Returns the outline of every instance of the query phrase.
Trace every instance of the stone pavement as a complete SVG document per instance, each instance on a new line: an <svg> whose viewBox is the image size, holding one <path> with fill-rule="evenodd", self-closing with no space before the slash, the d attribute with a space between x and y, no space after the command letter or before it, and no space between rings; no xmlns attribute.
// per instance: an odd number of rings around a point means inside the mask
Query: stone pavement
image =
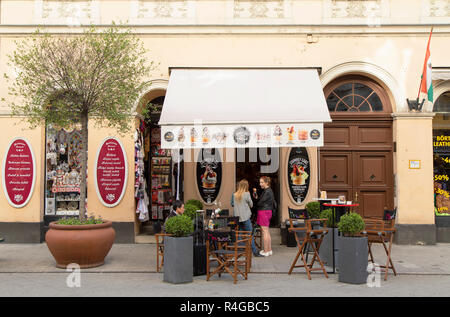
<svg viewBox="0 0 450 317"><path fill-rule="evenodd" d="M392 256L397 272L401 275L450 275L450 244L439 244L431 246L418 246L393 245ZM0 273L57 273L66 272L65 270L56 268L54 260L45 243L40 244L0 244ZM115 244L107 257L104 266L83 270L84 272L95 273L156 273L156 244ZM291 264L297 252L297 248L278 244L273 246L274 255L266 258L262 257L253 258L251 273L262 273L287 274ZM373 249L375 260L380 264L385 264L386 257L382 245L375 245ZM302 268L293 270L298 274L305 274Z"/></svg>

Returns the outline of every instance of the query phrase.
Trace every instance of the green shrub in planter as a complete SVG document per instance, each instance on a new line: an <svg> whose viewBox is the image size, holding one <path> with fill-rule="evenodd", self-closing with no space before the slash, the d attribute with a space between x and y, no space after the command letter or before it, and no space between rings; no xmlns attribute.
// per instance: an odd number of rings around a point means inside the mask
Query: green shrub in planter
<svg viewBox="0 0 450 317"><path fill-rule="evenodd" d="M341 216L338 226L339 231L345 236L349 237L356 236L362 231L365 229L365 224L362 218L359 214L352 212Z"/></svg>
<svg viewBox="0 0 450 317"><path fill-rule="evenodd" d="M192 205L196 206L197 209L195 210L203 210L203 203L201 201L194 199L190 199L186 201L185 205Z"/></svg>
<svg viewBox="0 0 450 317"><path fill-rule="evenodd" d="M195 214L196 210L200 210L197 208L199 207L195 205L190 203L186 203L184 207L185 209L183 215L187 216L192 220L196 219L195 218Z"/></svg>
<svg viewBox="0 0 450 317"><path fill-rule="evenodd" d="M320 214L320 206L319 202L311 202L305 205L308 213L308 216L310 219L317 218L315 219L319 218Z"/></svg>
<svg viewBox="0 0 450 317"><path fill-rule="evenodd" d="M332 221L333 215L333 210L331 209L324 209L320 214L320 218L323 219L328 219L326 222L327 227L331 227L332 223L333 225L333 219ZM336 217L335 218L334 225L337 226Z"/></svg>
<svg viewBox="0 0 450 317"><path fill-rule="evenodd" d="M194 229L193 223L191 218L187 216L183 215L179 215L181 216L175 216L168 219L165 226L166 232L176 237L185 237L193 233Z"/></svg>

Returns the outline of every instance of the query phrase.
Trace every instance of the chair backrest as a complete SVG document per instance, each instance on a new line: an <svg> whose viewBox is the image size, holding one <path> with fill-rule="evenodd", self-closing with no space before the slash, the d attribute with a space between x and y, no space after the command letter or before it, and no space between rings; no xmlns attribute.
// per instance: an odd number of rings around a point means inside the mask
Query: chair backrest
<svg viewBox="0 0 450 317"><path fill-rule="evenodd" d="M290 228L298 227L300 223L299 224L298 220L307 220L308 218L308 214L306 209L298 209L288 208L289 218Z"/></svg>
<svg viewBox="0 0 450 317"><path fill-rule="evenodd" d="M308 213L306 209L298 209L288 208L289 218L296 219L308 219Z"/></svg>
<svg viewBox="0 0 450 317"><path fill-rule="evenodd" d="M376 219L364 218L365 227L364 232L383 232L385 229L385 224L384 220Z"/></svg>
<svg viewBox="0 0 450 317"><path fill-rule="evenodd" d="M226 218L227 220L227 226L231 227L233 229L237 227L239 221L239 217L230 217Z"/></svg>
<svg viewBox="0 0 450 317"><path fill-rule="evenodd" d="M394 210L389 210L385 209L384 212L383 219L386 220L390 220L395 219L396 215L397 208L392 209Z"/></svg>

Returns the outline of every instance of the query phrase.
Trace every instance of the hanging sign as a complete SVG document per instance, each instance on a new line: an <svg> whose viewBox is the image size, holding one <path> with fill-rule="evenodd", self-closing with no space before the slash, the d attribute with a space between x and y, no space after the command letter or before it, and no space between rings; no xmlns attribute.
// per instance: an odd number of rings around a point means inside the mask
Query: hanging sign
<svg viewBox="0 0 450 317"><path fill-rule="evenodd" d="M197 183L200 195L204 201L208 204L213 203L216 199L220 190L222 177L222 165L221 160L218 149L205 149L200 151L198 160L196 173Z"/></svg>
<svg viewBox="0 0 450 317"><path fill-rule="evenodd" d="M239 148L262 147L314 147L323 146L323 123L283 124L249 124L227 125L208 125L174 126L161 126L161 147L165 149L190 148Z"/></svg>
<svg viewBox="0 0 450 317"><path fill-rule="evenodd" d="M127 165L126 154L120 141L113 137L109 137L102 142L97 152L95 181L97 194L102 204L108 207L114 207L119 204L125 192L127 179Z"/></svg>
<svg viewBox="0 0 450 317"><path fill-rule="evenodd" d="M293 199L296 203L301 204L305 199L309 189L310 177L310 162L308 154L306 148L302 147L297 147L291 149L288 162L288 179L289 189Z"/></svg>
<svg viewBox="0 0 450 317"><path fill-rule="evenodd" d="M2 178L4 191L6 197L10 205L16 208L20 208L26 205L30 199L32 195L35 183L35 171L36 171L34 154L30 145L24 138L14 138L11 142L4 157L3 168L4 173Z"/></svg>

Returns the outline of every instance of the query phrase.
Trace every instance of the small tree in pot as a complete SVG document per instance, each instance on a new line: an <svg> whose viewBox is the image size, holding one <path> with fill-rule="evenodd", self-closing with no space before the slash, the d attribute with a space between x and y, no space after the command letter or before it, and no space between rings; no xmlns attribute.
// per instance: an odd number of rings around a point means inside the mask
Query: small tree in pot
<svg viewBox="0 0 450 317"><path fill-rule="evenodd" d="M172 234L172 237L166 237L164 240L164 282L175 283L173 284L192 282L193 280L193 239L192 234L194 229L192 220L190 217L183 215L175 216L168 219L165 226L167 233Z"/></svg>
<svg viewBox="0 0 450 317"><path fill-rule="evenodd" d="M361 284L366 283L368 274L367 270L368 262L368 244L367 237L362 236L361 233L364 230L365 226L363 219L359 214L351 212L342 216L338 225L339 230L343 236L339 237L339 248L338 252L339 260L339 281L342 282L354 284Z"/></svg>
<svg viewBox="0 0 450 317"><path fill-rule="evenodd" d="M87 191L88 123L91 119L101 126L114 128L120 133L128 131L134 123L134 109L136 101L148 85L144 79L152 68L152 63L147 63L145 56L146 52L140 40L132 34L130 29L114 26L101 32L93 28L87 28L84 33L72 35L51 35L47 33L37 32L31 37L16 43L17 47L11 56L9 65L17 70L16 77L11 79L10 94L14 99L9 103L13 115L24 118L32 128L49 125L65 128L81 127L81 140L80 161L77 167L81 176L79 212L80 221L70 222L51 223L46 236L46 242L59 267L64 267L70 263L77 263L82 267L100 266L104 260L96 260L94 264L90 259L99 257L88 253L96 252L100 244L104 245L102 252L107 254L113 243L115 234L110 222L93 223L85 220ZM105 241L99 242L95 232L98 228L105 232Z"/></svg>

